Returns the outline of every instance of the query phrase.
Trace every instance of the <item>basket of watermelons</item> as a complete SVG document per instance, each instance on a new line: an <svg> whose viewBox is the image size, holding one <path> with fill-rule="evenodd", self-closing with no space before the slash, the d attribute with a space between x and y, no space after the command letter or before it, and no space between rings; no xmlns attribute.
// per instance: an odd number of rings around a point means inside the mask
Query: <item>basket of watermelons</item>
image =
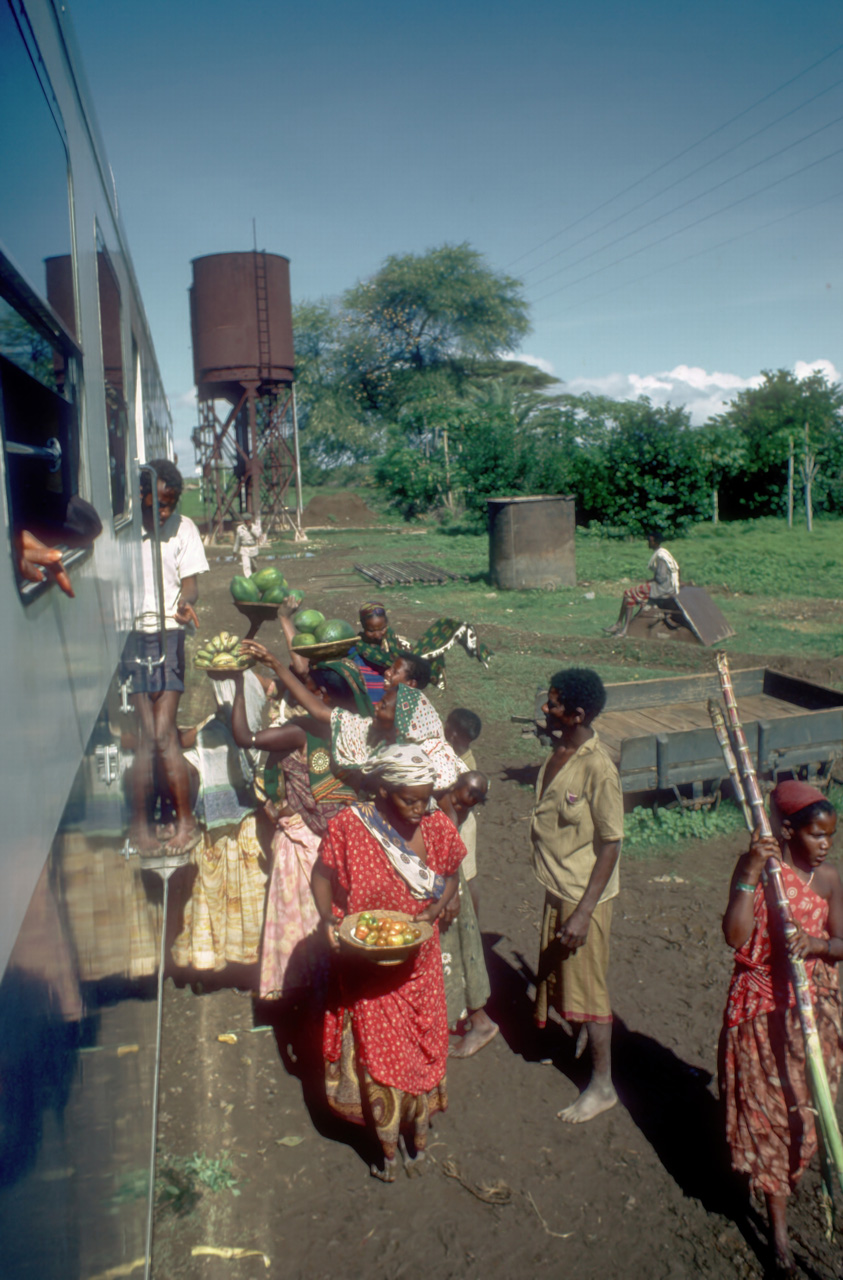
<svg viewBox="0 0 843 1280"><path fill-rule="evenodd" d="M290 643L292 651L305 657L314 662L322 661L345 656L360 637L353 627L344 620L334 619L326 619L318 610L308 609L297 612L294 619L296 633Z"/></svg>
<svg viewBox="0 0 843 1280"><path fill-rule="evenodd" d="M267 567L249 577L238 575L231 580L230 589L234 603L241 613L251 618L258 616L276 617L282 608L286 616L291 616L298 608L304 597L303 591L291 588L281 571L274 567Z"/></svg>

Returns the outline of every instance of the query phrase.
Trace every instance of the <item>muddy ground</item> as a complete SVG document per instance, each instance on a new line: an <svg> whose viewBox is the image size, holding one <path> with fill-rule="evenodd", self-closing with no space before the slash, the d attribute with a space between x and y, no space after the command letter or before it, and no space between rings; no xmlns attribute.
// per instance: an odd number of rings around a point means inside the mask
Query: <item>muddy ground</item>
<svg viewBox="0 0 843 1280"><path fill-rule="evenodd" d="M167 980L158 1165L165 1182L173 1159L199 1152L216 1161L228 1155L238 1188L184 1195L158 1210L154 1250L154 1280L369 1277L373 1280L609 1276L679 1280L686 1277L761 1276L766 1262L761 1219L729 1172L716 1091L716 1046L731 961L718 927L731 867L744 837L691 843L659 857L625 857L613 929L614 1072L622 1105L581 1127L563 1126L555 1113L574 1099L585 1078L562 1029L538 1035L531 1024L531 999L542 893L530 871L527 835L531 790L541 753L514 749L514 727L487 721L476 754L493 781L478 843L483 931L493 994L488 1008L502 1032L478 1057L452 1063L448 1075L450 1110L434 1122L427 1175L386 1186L369 1177L357 1131L330 1120L322 1103L318 1008L279 1011L235 990L249 975L232 973L199 989L181 972ZM792 1209L793 1236L801 1273L822 1280L843 1275L839 1250L825 1240L815 1171L810 1172ZM295 585L312 587L307 602L352 617L352 602L368 593L364 583L343 578L341 557L329 567L318 557L296 563ZM199 607L202 629L231 626L230 564L215 561ZM206 706L207 690L199 679L184 697L182 723L193 723ZM776 664L829 683L843 683L843 671L790 660ZM191 1255L195 1246L257 1251L244 1258ZM689 648L688 663L708 668L710 655ZM411 610L393 621L415 631ZM445 707L460 701L452 689ZM237 1043L218 1040L230 1031Z"/></svg>

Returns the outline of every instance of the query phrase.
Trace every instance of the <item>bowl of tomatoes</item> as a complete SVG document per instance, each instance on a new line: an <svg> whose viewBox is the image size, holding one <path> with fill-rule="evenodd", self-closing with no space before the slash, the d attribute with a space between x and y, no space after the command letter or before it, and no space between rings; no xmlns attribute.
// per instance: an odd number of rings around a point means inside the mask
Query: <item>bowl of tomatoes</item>
<svg viewBox="0 0 843 1280"><path fill-rule="evenodd" d="M427 941L433 936L433 927L428 922L420 921L407 913L378 909L356 913L345 917L340 926L338 933L340 943L348 952L382 965L398 964L408 959Z"/></svg>

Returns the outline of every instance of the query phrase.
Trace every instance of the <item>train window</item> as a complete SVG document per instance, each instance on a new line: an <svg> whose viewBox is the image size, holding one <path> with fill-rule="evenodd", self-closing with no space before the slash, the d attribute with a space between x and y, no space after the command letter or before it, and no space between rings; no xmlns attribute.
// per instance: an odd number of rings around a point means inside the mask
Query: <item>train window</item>
<svg viewBox="0 0 843 1280"><path fill-rule="evenodd" d="M72 502L78 490L79 462L77 383L82 357L76 341L77 327L72 257L69 166L64 124L21 0L0 0L0 211L0 424L5 462L6 503L16 569L20 569L17 546L25 532L52 546L72 546ZM25 600L38 589L18 577Z"/></svg>
<svg viewBox="0 0 843 1280"><path fill-rule="evenodd" d="M129 421L124 374L121 317L121 299L119 283L101 232L98 227L97 232L97 251L99 302L111 492L112 514L116 524L128 518L131 498Z"/></svg>
<svg viewBox="0 0 843 1280"><path fill-rule="evenodd" d="M19 274L42 297L48 296L45 263L52 258L70 258L71 234L68 161L63 122L21 4L0 0L0 172L4 175L0 190L0 248ZM76 337L76 320L71 281L71 289L57 313L72 336Z"/></svg>

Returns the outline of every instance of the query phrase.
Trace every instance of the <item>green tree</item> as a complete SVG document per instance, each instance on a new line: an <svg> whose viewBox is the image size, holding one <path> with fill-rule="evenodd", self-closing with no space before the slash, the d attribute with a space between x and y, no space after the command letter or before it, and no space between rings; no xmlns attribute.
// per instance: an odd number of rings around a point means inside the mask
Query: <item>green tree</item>
<svg viewBox="0 0 843 1280"><path fill-rule="evenodd" d="M746 452L745 472L723 482L723 508L730 516L783 514L786 506L788 458L792 443L797 469L804 454L807 428L810 447L816 457L819 473L814 485L815 506L831 511L843 511L843 484L840 479L843 466L843 387L829 382L822 372L816 371L802 380L786 369L763 371L761 385L738 393L728 408L716 421L739 430Z"/></svg>
<svg viewBox="0 0 843 1280"><path fill-rule="evenodd" d="M719 523L719 490L725 478L734 478L745 470L747 453L744 438L734 425L721 415L712 419L697 431L695 440L701 470L706 480L711 496L711 511L713 524Z"/></svg>
<svg viewBox="0 0 843 1280"><path fill-rule="evenodd" d="M666 534L680 532L702 517L706 501L706 492L693 430L687 412L681 407L653 405L647 397L619 402L597 397L582 397L576 453L573 462L573 489L577 499L578 517L582 522L595 521L639 536L656 527Z"/></svg>
<svg viewBox="0 0 843 1280"><path fill-rule="evenodd" d="M343 303L352 339L351 353L368 394L377 405L388 392L391 377L400 369L419 371L467 360L493 358L515 347L529 330L528 308L516 279L490 269L481 254L466 244L444 245L421 254L391 255L372 279L360 283L344 294Z"/></svg>

